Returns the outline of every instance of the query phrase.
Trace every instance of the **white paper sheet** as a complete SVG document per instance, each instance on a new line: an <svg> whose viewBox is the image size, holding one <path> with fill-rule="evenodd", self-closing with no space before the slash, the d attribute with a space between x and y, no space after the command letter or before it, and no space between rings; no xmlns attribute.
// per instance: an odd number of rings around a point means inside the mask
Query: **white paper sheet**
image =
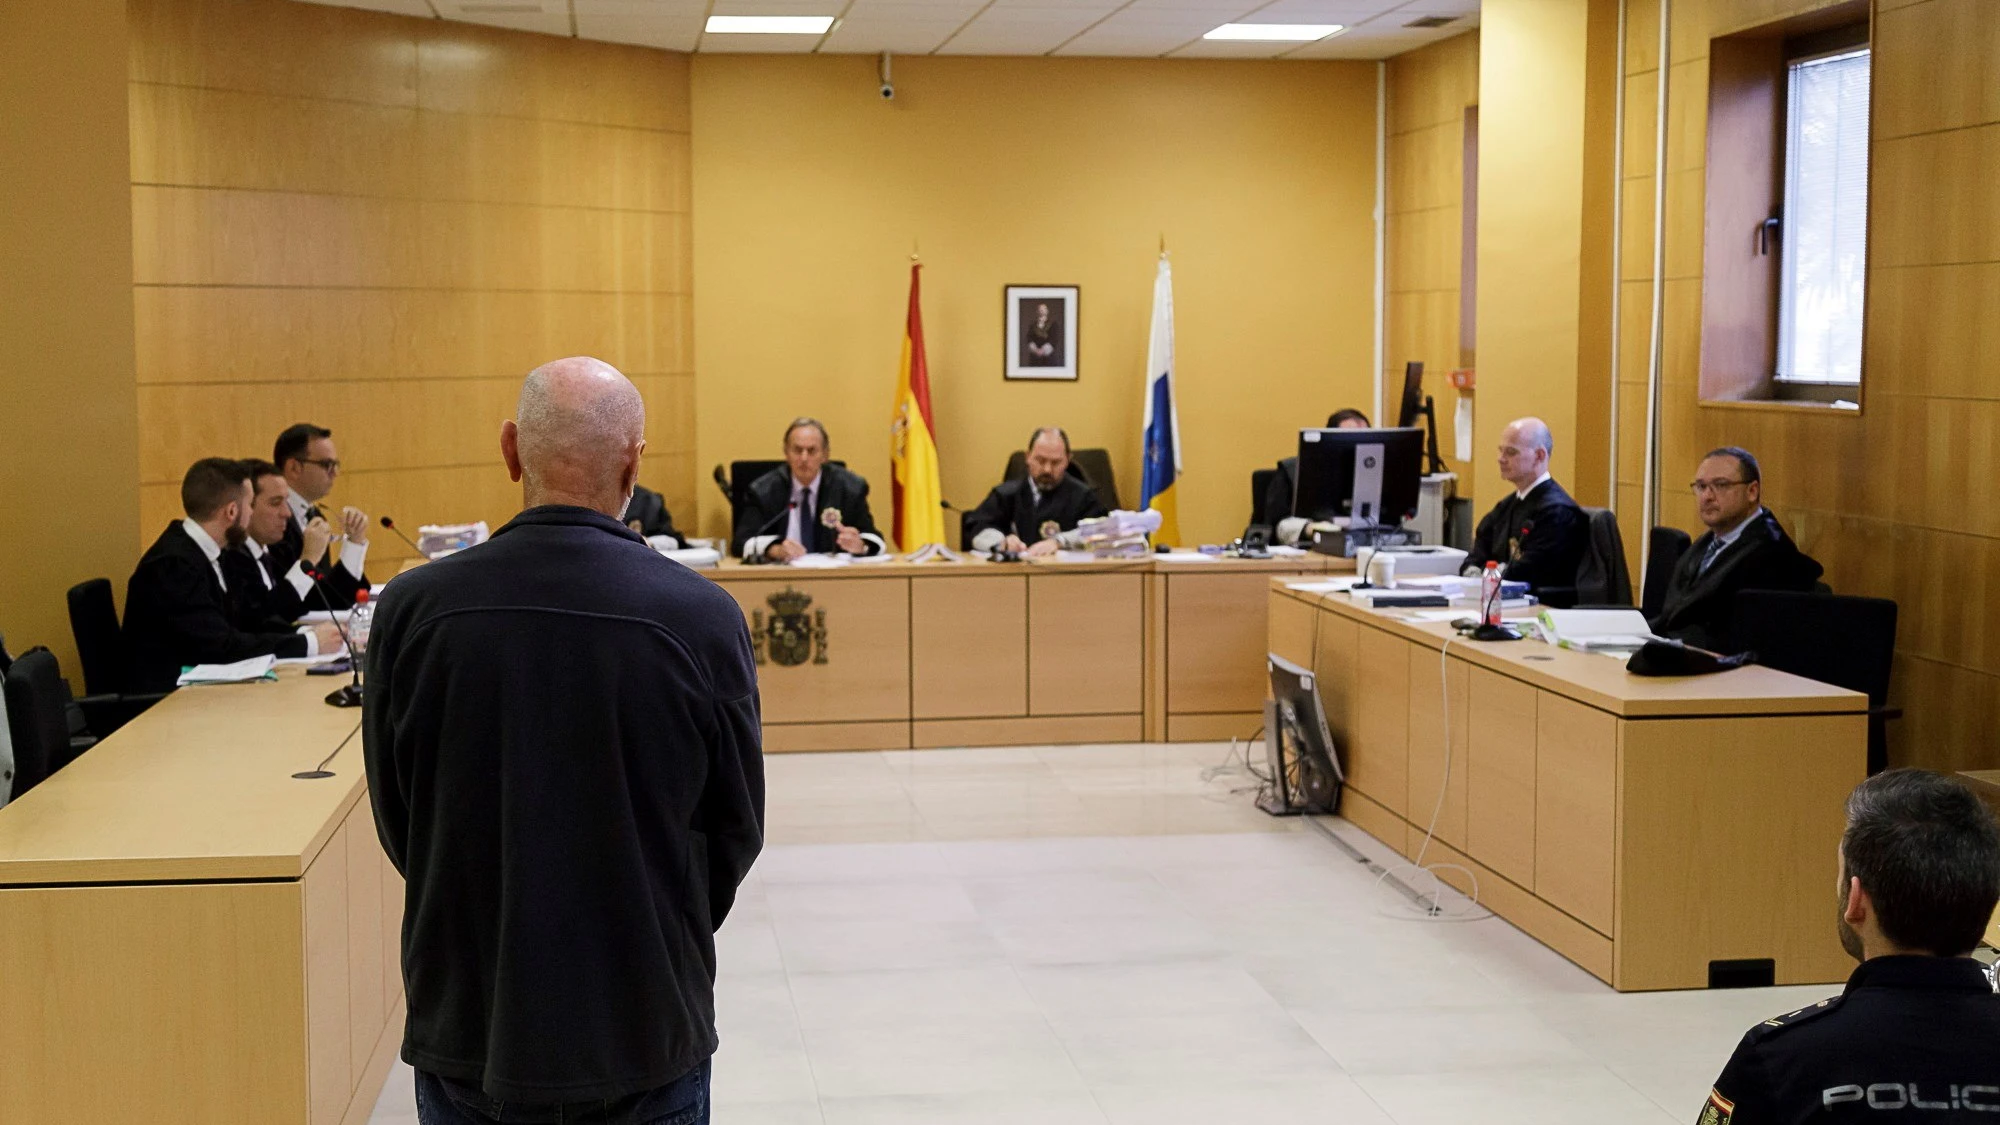
<svg viewBox="0 0 2000 1125"><path fill-rule="evenodd" d="M1455 458L1462 462L1472 461L1473 439L1473 418L1472 397L1467 394L1460 394L1457 399L1454 415L1455 447Z"/></svg>

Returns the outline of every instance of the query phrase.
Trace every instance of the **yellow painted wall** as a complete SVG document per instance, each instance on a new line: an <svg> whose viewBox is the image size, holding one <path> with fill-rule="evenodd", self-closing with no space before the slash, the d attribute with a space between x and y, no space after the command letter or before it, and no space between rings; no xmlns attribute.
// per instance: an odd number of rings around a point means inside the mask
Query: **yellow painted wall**
<svg viewBox="0 0 2000 1125"><path fill-rule="evenodd" d="M132 532L137 520L137 445L131 298L131 225L127 182L126 15L124 0L12 0L0 6L0 189L0 391L0 630L16 655L37 644L51 646L79 693L84 688L70 635L64 593L69 585L95 576L111 577L119 590L137 557Z"/></svg>
<svg viewBox="0 0 2000 1125"><path fill-rule="evenodd" d="M1589 208L1609 208L1609 193L1588 191L1590 177L1602 175L1585 162L1599 151L1592 142L1588 92L1593 8L1616 10L1595 0L1484 0L1480 36L1480 137L1477 325L1478 376L1475 453L1496 449L1500 432L1511 419L1532 414L1546 419L1556 437L1552 473L1576 488L1580 448L1601 460L1608 418L1578 411L1607 398L1583 383L1608 379L1608 351L1593 364L1585 355L1585 343L1604 339L1588 318L1609 315L1583 293L1587 239L1594 252L1609 229ZM1479 479L1475 505L1484 510L1510 487L1494 472ZM1599 487L1579 491L1583 503L1603 503L1605 473L1599 464L1583 479ZM1600 36L1595 49L1615 51L1615 37ZM1609 113L1599 113L1598 128L1613 127Z"/></svg>
<svg viewBox="0 0 2000 1125"><path fill-rule="evenodd" d="M886 524L888 422L914 242L924 257L924 313L946 497L972 507L1037 423L1065 424L1078 445L1110 448L1125 503L1135 505L1146 337L1158 243L1164 233L1173 257L1183 458L1180 515L1188 539L1213 542L1235 536L1249 515L1249 473L1295 450L1296 430L1343 406L1371 404L1375 65L1358 63L942 58L897 59L895 101L878 98L874 58L699 56L693 60L695 335L699 465L776 454L783 425L796 414L819 415L832 430L834 453L871 479ZM1081 285L1080 381L1063 385L1002 380L1002 287L1008 283ZM718 534L726 518L722 496L703 489L701 528Z"/></svg>

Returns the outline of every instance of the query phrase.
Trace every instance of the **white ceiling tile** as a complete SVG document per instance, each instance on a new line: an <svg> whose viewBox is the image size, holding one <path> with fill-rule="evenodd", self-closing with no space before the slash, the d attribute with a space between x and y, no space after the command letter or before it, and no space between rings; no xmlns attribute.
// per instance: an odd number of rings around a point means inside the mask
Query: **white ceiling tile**
<svg viewBox="0 0 2000 1125"><path fill-rule="evenodd" d="M842 19L899 20L918 22L970 18L986 6L986 0L927 0L923 2L908 0L853 0Z"/></svg>
<svg viewBox="0 0 2000 1125"><path fill-rule="evenodd" d="M1372 60L1386 59L1449 36L1452 32L1405 31L1399 28L1365 34L1369 29L1364 28L1302 47L1288 54L1289 59L1349 59Z"/></svg>
<svg viewBox="0 0 2000 1125"><path fill-rule="evenodd" d="M572 0L572 8L579 17L586 15L609 16L644 19L661 18L680 18L706 15L709 0Z"/></svg>
<svg viewBox="0 0 2000 1125"><path fill-rule="evenodd" d="M495 3L490 6L474 3L468 7L448 4L441 1L437 4L440 15L446 19L514 30L534 32L567 37L571 34L570 19L566 5L559 11L540 9L533 11L502 11L493 9L510 8L515 5Z"/></svg>
<svg viewBox="0 0 2000 1125"><path fill-rule="evenodd" d="M705 34L701 38L697 48L701 53L716 54L808 54L817 47L823 37L810 35L728 34Z"/></svg>
<svg viewBox="0 0 2000 1125"><path fill-rule="evenodd" d="M845 0L715 0L710 14L717 15L746 16L766 15L775 16L839 16L845 6Z"/></svg>
<svg viewBox="0 0 2000 1125"><path fill-rule="evenodd" d="M928 54L952 36L962 26L963 20L925 22L905 21L880 23L848 19L841 22L820 48L820 53L849 54L874 54L884 52L904 54Z"/></svg>
<svg viewBox="0 0 2000 1125"><path fill-rule="evenodd" d="M425 0L304 0L304 2L382 12L422 18L434 18L435 14Z"/></svg>
<svg viewBox="0 0 2000 1125"><path fill-rule="evenodd" d="M1197 40L1172 52L1168 57L1175 58L1266 59L1275 58L1297 48L1298 44L1238 41L1215 41Z"/></svg>
<svg viewBox="0 0 2000 1125"><path fill-rule="evenodd" d="M582 38L686 52L693 50L701 32L703 20L699 13L640 17L587 14L579 9L577 16L577 35Z"/></svg>

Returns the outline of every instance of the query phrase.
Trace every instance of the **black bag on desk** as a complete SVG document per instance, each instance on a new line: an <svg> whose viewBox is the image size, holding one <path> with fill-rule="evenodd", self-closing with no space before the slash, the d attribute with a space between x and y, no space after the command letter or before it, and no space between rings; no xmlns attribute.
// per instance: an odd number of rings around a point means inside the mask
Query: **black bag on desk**
<svg viewBox="0 0 2000 1125"><path fill-rule="evenodd" d="M1719 672L1754 662L1756 654L1748 652L1731 655L1723 655L1674 640L1651 640L1631 656L1626 666L1627 670L1637 675L1658 677L1695 675Z"/></svg>

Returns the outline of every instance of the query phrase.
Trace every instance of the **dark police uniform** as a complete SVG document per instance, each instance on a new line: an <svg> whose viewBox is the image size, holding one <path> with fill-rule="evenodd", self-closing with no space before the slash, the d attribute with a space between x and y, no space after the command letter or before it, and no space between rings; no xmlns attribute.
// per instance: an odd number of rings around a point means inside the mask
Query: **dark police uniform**
<svg viewBox="0 0 2000 1125"><path fill-rule="evenodd" d="M1972 959L1898 955L1870 959L1855 969L1842 995L1764 1022L1746 1033L1700 1113L1697 1125L1750 1125L1851 1122L1921 1125L1950 1122L2000 1122L2000 995L1995 995L1981 965Z"/></svg>

